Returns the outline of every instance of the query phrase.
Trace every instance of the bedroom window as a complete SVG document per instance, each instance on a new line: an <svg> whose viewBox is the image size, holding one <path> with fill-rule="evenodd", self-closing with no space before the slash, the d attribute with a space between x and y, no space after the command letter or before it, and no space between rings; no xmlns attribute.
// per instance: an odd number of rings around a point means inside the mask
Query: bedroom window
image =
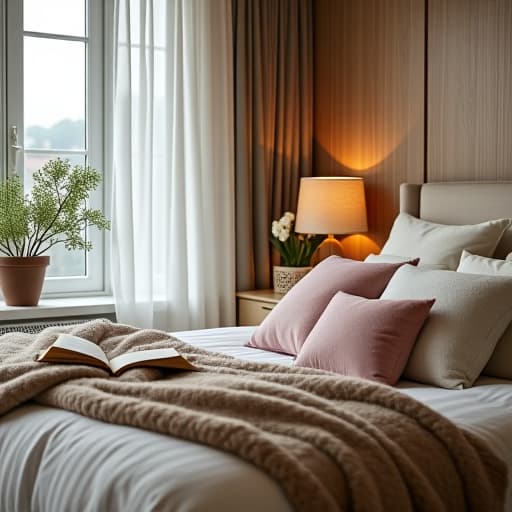
<svg viewBox="0 0 512 512"><path fill-rule="evenodd" d="M103 151L103 35L102 0L25 0L6 3L6 24L7 28L6 55L7 116L5 129L7 168L9 173L17 172L23 179L25 192L29 194L32 184L32 174L51 158L69 159L72 164L89 165L99 170L104 170ZM51 264L47 271L44 291L48 294L94 292L104 291L105 278L104 235L91 229L86 235L95 248L89 253L82 251L68 251L60 244L50 250ZM91 207L104 208L104 193L99 188L90 198Z"/></svg>

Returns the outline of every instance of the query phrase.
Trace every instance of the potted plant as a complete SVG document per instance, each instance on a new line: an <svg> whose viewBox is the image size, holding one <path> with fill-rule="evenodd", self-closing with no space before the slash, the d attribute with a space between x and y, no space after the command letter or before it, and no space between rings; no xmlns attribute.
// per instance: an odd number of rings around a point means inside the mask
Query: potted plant
<svg viewBox="0 0 512 512"><path fill-rule="evenodd" d="M281 219L272 221L272 235L270 240L275 249L279 252L281 259L281 266L273 266L273 274L274 290L278 293L285 293L291 289L299 280L311 270L310 262L313 254L323 240L323 236L307 235L298 235L292 230L295 216L292 212L285 212Z"/></svg>
<svg viewBox="0 0 512 512"><path fill-rule="evenodd" d="M93 245L84 238L85 229L93 225L102 230L111 228L109 222L100 210L87 208L87 200L92 190L96 189L101 182L101 174L95 169L78 165L72 167L69 161L58 158L48 162L38 171L33 174L33 186L30 196L24 196L23 185L17 176L11 177L0 183L0 285L7 305L20 306L32 306L38 304L49 258L45 253L56 244L63 244L69 250L82 250L89 251Z"/></svg>

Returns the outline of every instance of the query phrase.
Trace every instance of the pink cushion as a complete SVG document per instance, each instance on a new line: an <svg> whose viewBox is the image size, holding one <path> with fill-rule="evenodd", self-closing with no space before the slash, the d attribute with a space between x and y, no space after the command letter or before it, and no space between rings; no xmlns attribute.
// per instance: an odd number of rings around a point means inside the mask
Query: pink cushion
<svg viewBox="0 0 512 512"><path fill-rule="evenodd" d="M404 369L414 344L435 300L400 300L368 299L338 292L331 301L307 338L295 362L297 366L311 367L339 373L343 375L360 377L392 385L397 382Z"/></svg>
<svg viewBox="0 0 512 512"><path fill-rule="evenodd" d="M330 256L317 265L314 269L296 284L278 303L253 334L247 346L295 355L298 353L311 330L334 295L339 291L369 298L375 298L379 297L396 270L406 263L402 262L394 263L366 263L334 256Z"/></svg>

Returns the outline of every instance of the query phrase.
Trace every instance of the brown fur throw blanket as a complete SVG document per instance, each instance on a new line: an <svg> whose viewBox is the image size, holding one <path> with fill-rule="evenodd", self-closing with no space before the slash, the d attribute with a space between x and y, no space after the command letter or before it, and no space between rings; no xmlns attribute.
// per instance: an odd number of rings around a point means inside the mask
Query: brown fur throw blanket
<svg viewBox="0 0 512 512"><path fill-rule="evenodd" d="M465 511L498 511L503 509L506 480L506 466L482 442L419 402L388 387L359 379L345 378L315 370L249 362L195 348L160 331L142 330L101 320L70 328L50 328L35 336L16 333L7 334L0 338L0 415L31 399L41 404L61 408L102 421L141 428L208 445L234 454L258 467L280 483L293 507L298 511ZM200 368L200 372L162 371L148 368L129 370L120 377L111 377L103 370L89 366L38 363L33 358L52 343L60 332L69 332L98 343L110 358L131 350L174 347Z"/></svg>

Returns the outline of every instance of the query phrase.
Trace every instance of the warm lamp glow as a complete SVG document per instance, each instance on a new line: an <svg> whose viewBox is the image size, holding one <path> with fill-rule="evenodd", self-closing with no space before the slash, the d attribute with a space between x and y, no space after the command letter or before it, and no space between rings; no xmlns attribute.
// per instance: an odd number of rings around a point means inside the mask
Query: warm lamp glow
<svg viewBox="0 0 512 512"><path fill-rule="evenodd" d="M353 177L318 177L316 178L301 178L300 186L295 231L299 233L324 234L330 235L367 232L367 224L366 209L363 178Z"/></svg>

